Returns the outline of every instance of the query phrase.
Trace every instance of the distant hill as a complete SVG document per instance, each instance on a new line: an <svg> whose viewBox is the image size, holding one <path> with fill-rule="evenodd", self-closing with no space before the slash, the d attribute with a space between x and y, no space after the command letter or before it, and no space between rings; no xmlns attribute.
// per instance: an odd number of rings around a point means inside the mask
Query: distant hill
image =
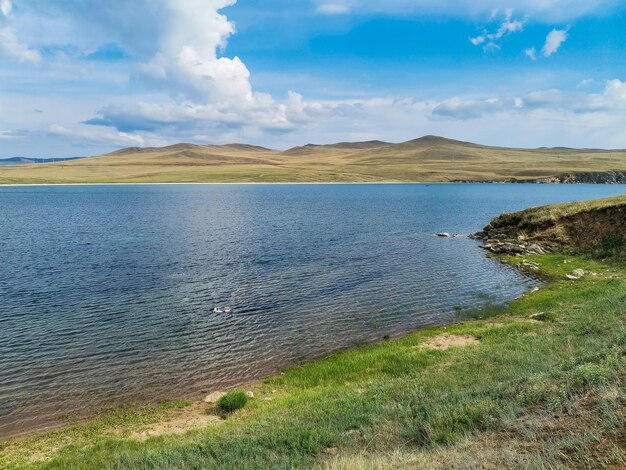
<svg viewBox="0 0 626 470"><path fill-rule="evenodd" d="M407 142L391 143L376 140L360 142L344 142L323 145L309 144L283 151L239 143L223 145L202 145L183 143L162 147L143 148L137 147L126 148L105 155L81 159L55 159L56 163L38 164L51 159L9 159L0 168L0 183L137 182L448 182L462 181L483 182L510 182L619 183L626 182L626 150L576 149L562 147L533 149L493 147L436 136L424 136Z"/></svg>
<svg viewBox="0 0 626 470"><path fill-rule="evenodd" d="M14 157L10 158L0 159L0 165L14 165L35 164L50 163L68 161L77 160L82 157L60 158L36 158Z"/></svg>

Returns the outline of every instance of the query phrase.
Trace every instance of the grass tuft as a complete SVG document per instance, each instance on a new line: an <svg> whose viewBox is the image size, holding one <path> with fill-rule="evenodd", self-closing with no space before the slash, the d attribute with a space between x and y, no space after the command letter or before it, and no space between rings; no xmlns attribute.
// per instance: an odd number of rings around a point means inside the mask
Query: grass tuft
<svg viewBox="0 0 626 470"><path fill-rule="evenodd" d="M217 404L218 408L223 412L228 414L238 410L244 408L248 402L248 397L244 391L235 391L227 393L222 397L221 397Z"/></svg>

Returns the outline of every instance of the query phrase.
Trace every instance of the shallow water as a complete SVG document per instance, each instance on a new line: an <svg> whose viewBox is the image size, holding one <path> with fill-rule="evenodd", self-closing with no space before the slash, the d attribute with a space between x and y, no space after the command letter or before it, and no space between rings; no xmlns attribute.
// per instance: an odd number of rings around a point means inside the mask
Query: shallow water
<svg viewBox="0 0 626 470"><path fill-rule="evenodd" d="M455 318L455 311L508 301L537 282L485 256L477 243L466 238L442 239L431 236L440 231L468 234L479 230L496 214L534 205L626 193L625 186L459 185L204 185L0 187L0 437L51 425L62 416L118 405L198 397L206 391L234 385L270 374L278 368L358 343L403 333L421 326L446 323ZM232 314L212 314L213 306L232 306Z"/></svg>

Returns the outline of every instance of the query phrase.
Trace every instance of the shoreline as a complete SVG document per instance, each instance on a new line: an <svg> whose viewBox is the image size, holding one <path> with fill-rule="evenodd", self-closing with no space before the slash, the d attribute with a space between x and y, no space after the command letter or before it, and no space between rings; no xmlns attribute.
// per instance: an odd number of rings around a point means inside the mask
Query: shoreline
<svg viewBox="0 0 626 470"><path fill-rule="evenodd" d="M525 309L539 301L541 296L560 296L561 275L556 273L554 269L563 270L586 264L580 258L569 257L569 263L563 268L562 255L542 255L532 258L549 264L544 273L550 281L538 292L531 290L508 305L481 309L469 317L447 325L422 328L384 341L345 349L320 358L290 367L282 372L237 386L232 389L252 391L255 397L251 404L251 414L260 409L281 410L291 401L291 386L285 389L283 383L286 378L298 377L310 370L322 369L346 358L363 356L372 351L383 351L387 348L395 348L402 345L428 342L430 338L446 340L447 337L464 338L478 338L477 346L466 346L472 348L480 347L483 339L475 333L492 326L502 333L511 330L511 341L515 342L543 331L553 333L551 322L543 317L539 320L520 315L519 308ZM215 405L201 400L170 402L155 405L118 407L93 416L41 430L29 432L0 439L0 466L2 466L2 450L15 448L29 455L33 448L37 459L41 458L39 448L59 441L69 443L76 440L89 442L95 437L105 442L109 439L133 444L151 442L158 447L163 438L172 439L204 430L213 435L228 430L227 423L232 420L234 425L240 422L243 426L250 412L243 412L241 416L231 418L220 415L215 409ZM445 361L449 354L462 357L465 346L460 344L440 358ZM615 279L614 269L607 265L601 279ZM516 257L498 256L499 260L505 264L516 265ZM574 292L592 284L582 281L582 286L569 282L570 289ZM448 351L447 347L441 348L438 342L434 342L434 350ZM59 449L55 448L51 453L55 457ZM549 259L555 256L557 265Z"/></svg>
<svg viewBox="0 0 626 470"><path fill-rule="evenodd" d="M424 328L384 342L350 348L288 369L238 389L253 391L253 396L245 408L230 414L220 412L215 402L171 403L148 409L124 409L63 428L0 442L0 467L13 468L48 465L63 468L166 468L173 462L182 467L233 468L238 466L301 468L362 468L366 463L379 462L399 468L453 468L461 466L500 468L525 467L531 458L539 467L590 468L626 465L626 341L626 317L622 306L626 287L626 245L614 245L613 257L601 256L591 246L575 254L563 251L515 256L509 251L497 255L497 260L520 269L534 266L550 282L503 306L484 307L454 324ZM547 221L561 224L590 214L600 222L608 207L620 210L624 197L581 203L546 206L496 218L483 230L488 238L491 230L505 230L500 243L508 244L528 220L544 228ZM570 249L576 249L578 239L571 239ZM537 235L541 243L548 233Z"/></svg>
<svg viewBox="0 0 626 470"><path fill-rule="evenodd" d="M279 368L272 372L251 380L243 379L235 384L208 390L204 393L186 394L193 395L197 398L187 398L183 397L163 402L146 401L142 404L120 404L98 410L87 411L83 414L69 415L66 422L51 422L41 427L37 427L14 434L0 435L0 444L14 440L34 438L58 431L66 430L92 422L101 415L114 414L124 410L155 409L164 406L168 406L173 403L186 402L192 407L197 407L205 403L203 399L198 399L198 395L210 395L214 393L225 393L240 389L258 389L266 380L274 378L282 374L281 370L287 370L315 364L335 355L357 350L363 347L380 345L389 340L397 341L415 334L434 329L441 329L445 330L456 325L462 325L473 320L466 317L456 319L446 323L427 325L393 335L385 339L375 339L364 342L358 346L347 346L288 366ZM533 292L536 287L532 287L523 292L520 296L513 298L502 304L498 304L490 307L502 308L511 303ZM525 276L536 279L538 274L521 271ZM547 277L542 280L542 286L549 284L551 280ZM479 308L479 312L488 308ZM275 183L261 183L265 184L277 184Z"/></svg>
<svg viewBox="0 0 626 470"><path fill-rule="evenodd" d="M350 185L354 186L359 185L386 185L386 186L397 185L508 185L522 186L520 185L555 186L571 185L582 186L626 186L626 183L574 183L552 182L539 182L530 180L528 181L432 181L434 182L422 181L409 182L405 181L366 181L362 182L354 181L336 182L338 181L322 182L114 182L92 183L0 183L0 188L7 187L70 187L93 186L186 186L190 185L201 186L270 186L274 185L283 186L293 186L334 185L332 186Z"/></svg>
<svg viewBox="0 0 626 470"><path fill-rule="evenodd" d="M172 186L181 185L227 185L231 186L246 185L423 185L438 184L442 185L449 184L492 184L490 183L463 183L441 182L404 182L383 181L379 182L166 182L160 183L150 182L124 183L126 182L100 183L23 183L0 184L0 188L5 187L60 186L139 186L168 185Z"/></svg>

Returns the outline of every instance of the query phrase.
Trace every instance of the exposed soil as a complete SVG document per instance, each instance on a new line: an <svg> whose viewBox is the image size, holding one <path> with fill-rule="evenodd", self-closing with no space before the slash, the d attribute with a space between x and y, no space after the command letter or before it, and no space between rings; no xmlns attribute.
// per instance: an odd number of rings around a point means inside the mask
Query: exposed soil
<svg viewBox="0 0 626 470"><path fill-rule="evenodd" d="M154 437L168 435L183 434L189 431L203 428L210 425L215 425L224 421L218 416L207 413L207 404L200 402L184 408L177 410L167 419L160 422L145 426L137 431L132 432L131 438L142 441Z"/></svg>
<svg viewBox="0 0 626 470"><path fill-rule="evenodd" d="M585 210L575 214L544 221L538 224L527 223L523 219L523 212L508 215L494 219L488 227L481 233L479 238L503 238L498 235L504 235L508 239L515 239L521 235L527 243L538 243L545 247L558 251L563 249L586 250L598 248L607 237L621 237L622 240L626 240L626 205L616 205L599 209Z"/></svg>
<svg viewBox="0 0 626 470"><path fill-rule="evenodd" d="M463 335L454 335L445 333L434 337L428 338L420 347L429 349L446 350L450 349L452 347L461 347L479 344L479 340L473 336Z"/></svg>

